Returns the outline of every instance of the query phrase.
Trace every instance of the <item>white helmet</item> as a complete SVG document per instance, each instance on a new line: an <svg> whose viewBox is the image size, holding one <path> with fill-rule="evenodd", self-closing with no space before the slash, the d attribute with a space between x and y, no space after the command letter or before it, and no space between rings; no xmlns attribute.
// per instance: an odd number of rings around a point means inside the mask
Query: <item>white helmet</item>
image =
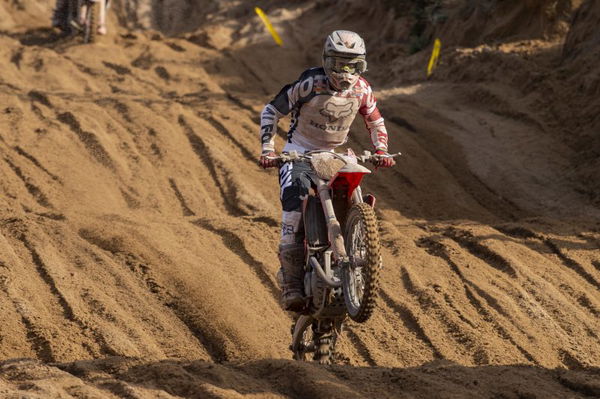
<svg viewBox="0 0 600 399"><path fill-rule="evenodd" d="M328 77L333 87L338 90L347 90L353 87L359 79L359 75L367 70L366 51L364 41L357 33L344 30L338 30L331 33L326 39L323 51L323 66Z"/></svg>

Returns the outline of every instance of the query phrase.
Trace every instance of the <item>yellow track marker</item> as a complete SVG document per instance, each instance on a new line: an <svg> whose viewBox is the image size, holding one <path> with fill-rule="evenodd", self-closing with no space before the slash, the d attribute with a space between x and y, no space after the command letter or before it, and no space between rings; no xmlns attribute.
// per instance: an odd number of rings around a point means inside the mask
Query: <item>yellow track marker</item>
<svg viewBox="0 0 600 399"><path fill-rule="evenodd" d="M278 34L275 30L268 18L262 9L258 7L255 7L255 11L271 34L276 43L280 46L284 45L283 44L282 40Z"/></svg>
<svg viewBox="0 0 600 399"><path fill-rule="evenodd" d="M431 57L428 66L427 73L427 77L429 77L430 76L437 65L439 60L439 55L441 48L441 42L439 38L435 40L433 49Z"/></svg>

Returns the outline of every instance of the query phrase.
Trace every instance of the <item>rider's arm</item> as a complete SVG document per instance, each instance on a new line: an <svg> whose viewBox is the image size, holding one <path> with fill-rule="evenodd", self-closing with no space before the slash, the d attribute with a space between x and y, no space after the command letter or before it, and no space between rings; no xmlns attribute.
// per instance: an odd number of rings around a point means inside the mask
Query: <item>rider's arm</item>
<svg viewBox="0 0 600 399"><path fill-rule="evenodd" d="M284 115L276 109L270 102L264 108L261 114L261 126L260 130L261 138L262 150L262 154L266 154L275 151L274 142L274 137L277 131L277 126L278 120Z"/></svg>
<svg viewBox="0 0 600 399"><path fill-rule="evenodd" d="M314 75L319 72L315 69L309 69L302 74L298 80L283 87L273 100L265 106L261 114L261 122L260 135L263 154L275 151L274 140L277 130L277 124L280 118L288 114L302 102L309 100L313 95Z"/></svg>
<svg viewBox="0 0 600 399"><path fill-rule="evenodd" d="M358 112L363 116L366 126L370 133L371 140L376 151L382 151L387 153L388 149L388 136L383 117L382 117L377 105L376 99L369 84L363 79L361 83L366 84L366 91L361 100L361 104Z"/></svg>

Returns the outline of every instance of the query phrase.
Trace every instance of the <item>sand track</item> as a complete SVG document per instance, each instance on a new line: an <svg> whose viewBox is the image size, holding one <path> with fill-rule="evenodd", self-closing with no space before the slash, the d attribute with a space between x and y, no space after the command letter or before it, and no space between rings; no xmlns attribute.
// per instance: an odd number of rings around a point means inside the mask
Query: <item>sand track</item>
<svg viewBox="0 0 600 399"><path fill-rule="evenodd" d="M213 4L198 29L188 18L179 30L199 29L175 39L154 31L117 29L131 10L117 0L112 35L89 47L44 28L47 4L3 1L0 5L12 17L1 25L0 136L0 396L52 398L303 397L462 397L600 397L600 211L595 204L596 179L585 179L595 162L586 151L580 158L586 132L595 127L593 117L577 137L566 137L563 129L575 129L573 114L591 91L565 94L558 64L570 69L592 44L589 31L580 27L569 36L566 57L557 38L444 50L443 62L431 80L422 79L425 52L397 58L397 51L373 51L372 80L391 134L391 150L404 152L397 168L369 175L364 189L376 193L384 262L379 303L372 320L363 325L348 323L331 368L291 361L288 346L291 318L279 309L276 280L279 210L276 172L259 170L254 157L258 151L257 115L265 101L306 67L317 63L321 35L341 23L367 34L367 45L378 37L357 14L382 19L381 35L400 38L404 19L392 20L383 9L355 2L338 16L320 2L263 4L290 47L277 48L257 25L251 9L230 1ZM355 149L370 148L362 123L356 122L348 144ZM592 23L594 15L588 1L574 23ZM156 22L166 30L177 31L171 18ZM316 27L308 33L298 30L301 24ZM140 13L131 24L147 24ZM549 116L549 108L570 111ZM588 82L582 72L572 78Z"/></svg>

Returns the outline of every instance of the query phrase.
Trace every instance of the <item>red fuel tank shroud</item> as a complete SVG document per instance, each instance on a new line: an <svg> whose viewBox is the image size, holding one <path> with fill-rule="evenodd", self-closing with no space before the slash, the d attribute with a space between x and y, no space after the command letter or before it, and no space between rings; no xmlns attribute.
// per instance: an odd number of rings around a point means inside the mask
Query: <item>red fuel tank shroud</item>
<svg viewBox="0 0 600 399"><path fill-rule="evenodd" d="M353 192L360 184L364 175L370 172L339 172L328 184L330 188L334 189L347 188L347 198L351 198Z"/></svg>

